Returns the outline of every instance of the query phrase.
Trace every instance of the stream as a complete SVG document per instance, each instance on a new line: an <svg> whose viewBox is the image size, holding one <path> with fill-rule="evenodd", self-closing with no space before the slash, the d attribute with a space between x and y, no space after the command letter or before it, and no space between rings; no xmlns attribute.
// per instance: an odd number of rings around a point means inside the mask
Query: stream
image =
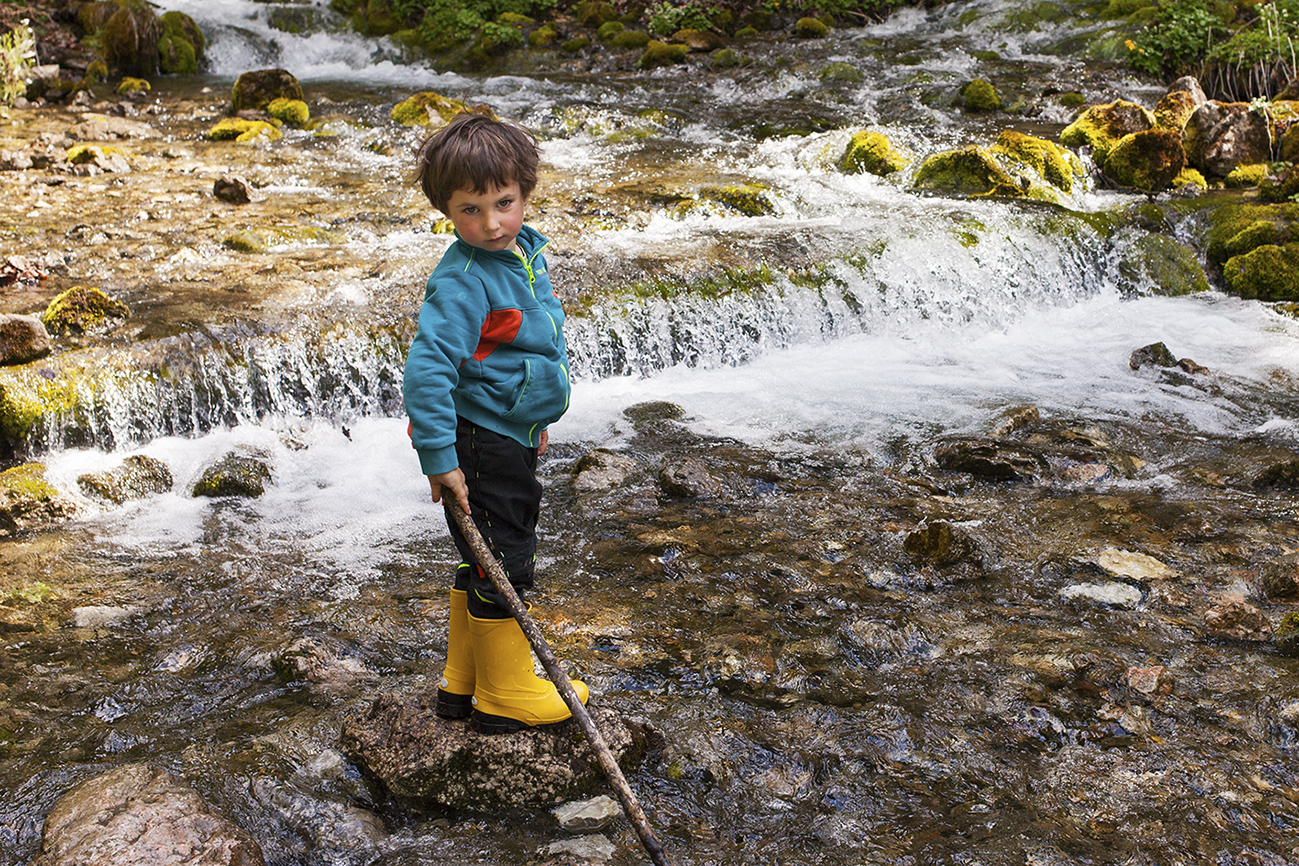
<svg viewBox="0 0 1299 866"><path fill-rule="evenodd" d="M427 274L448 242L409 177L421 134L390 121L391 106L420 89L482 103L539 134L543 162L529 222L552 239L548 264L563 301L575 385L570 412L550 430L534 612L560 658L580 673L599 702L654 727L663 745L628 775L669 854L681 866L927 864L1282 866L1299 862L1299 664L1264 639L1232 639L1206 626L1206 612L1237 595L1275 623L1291 608L1259 590L1261 568L1299 550L1294 492L1255 485L1258 473L1299 451L1299 320L1218 292L1162 298L1134 258L1150 228L1098 226L1143 200L1080 182L1059 205L918 195L907 183L923 156L1016 129L1053 139L1072 116L1058 94L1154 103L1162 91L1067 48L1098 22L1026 17L1017 3L983 0L912 10L822 39L753 42L736 68L615 72L579 58L537 72L519 58L505 74L469 76L414 63L397 45L327 28L296 37L268 25L277 3L162 0L197 19L209 38L209 70L191 79L162 80L130 111L157 134L120 143L133 173L84 176L16 172L1 253L28 255L52 273L47 285L5 295L3 312L35 312L64 286L94 283L131 306L129 324L102 339L70 344L38 366L94 394L77 418L49 423L37 440L52 483L82 507L74 520L0 541L7 605L31 607L40 627L0 633L0 866L33 862L47 811L74 783L140 760L175 771L255 838L276 866L532 863L564 833L545 812L492 815L417 811L391 800L338 749L342 720L388 689L434 689L445 649L446 594L456 555L409 445L400 400L400 370ZM240 72L276 65L297 75L323 128L252 146L204 140ZM941 444L987 436L1005 410L1027 404L1040 416L1007 440L1044 456L1028 482L991 482L940 465ZM166 463L172 491L114 506L87 499L76 480L142 453ZM261 498L212 500L189 495L205 468L230 451L260 457L273 477ZM852 131L882 130L915 158L901 176L843 175L833 167ZM936 521L961 528L978 550L959 563L924 564L907 553L908 535ZM965 115L952 106L961 84L978 75L995 79L1018 114ZM749 217L699 199L703 185L763 183L771 208ZM81 115L18 110L0 142L63 134ZM622 482L592 490L574 483L585 455L599 448L630 458ZM718 484L712 496L671 496L658 470L701 459ZM1130 368L1133 350L1159 341L1206 373ZM211 198L215 178L243 174L259 196L238 209ZM647 862L623 821L608 830L616 865ZM224 239L247 229L271 238L266 252L236 252ZM1140 553L1164 567L1116 573L1112 550ZM821 74L833 63L856 67L861 80Z"/></svg>

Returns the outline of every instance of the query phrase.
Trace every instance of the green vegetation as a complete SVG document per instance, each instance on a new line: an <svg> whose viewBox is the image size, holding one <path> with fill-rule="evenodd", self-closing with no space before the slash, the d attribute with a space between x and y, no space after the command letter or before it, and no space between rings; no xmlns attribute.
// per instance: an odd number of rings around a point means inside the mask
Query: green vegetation
<svg viewBox="0 0 1299 866"><path fill-rule="evenodd" d="M34 35L27 18L22 20L13 30L0 36L0 103L12 105L17 98L24 95L29 79L27 70L35 64L36 58Z"/></svg>

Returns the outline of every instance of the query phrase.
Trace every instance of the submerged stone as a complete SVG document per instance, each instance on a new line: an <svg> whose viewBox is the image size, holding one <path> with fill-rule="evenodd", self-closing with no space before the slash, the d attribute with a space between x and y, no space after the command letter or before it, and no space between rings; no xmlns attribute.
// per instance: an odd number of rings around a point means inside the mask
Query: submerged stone
<svg viewBox="0 0 1299 866"><path fill-rule="evenodd" d="M1278 463L1270 466L1261 472L1253 479L1252 484L1255 488L1266 488L1299 489L1299 459L1295 459Z"/></svg>
<svg viewBox="0 0 1299 866"><path fill-rule="evenodd" d="M698 458L688 457L680 460L670 460L664 463L659 472L659 483L662 490L669 496L696 498L717 496L723 489L705 462Z"/></svg>
<svg viewBox="0 0 1299 866"><path fill-rule="evenodd" d="M1199 257L1193 249L1167 236L1153 233L1141 237L1131 249L1124 252L1118 263L1119 288L1126 293L1177 296L1208 291L1210 286Z"/></svg>
<svg viewBox="0 0 1299 866"><path fill-rule="evenodd" d="M1282 655L1290 657L1299 657L1299 612L1292 611L1283 615L1276 628L1273 638L1273 642L1278 652Z"/></svg>
<svg viewBox="0 0 1299 866"><path fill-rule="evenodd" d="M345 720L342 733L342 750L402 801L425 807L441 806L480 812L506 808L549 807L591 794L604 786L606 777L576 721L570 720L541 728L528 728L506 735L480 735L464 722L443 720L435 715L432 688L424 692L404 695L384 693L367 708ZM591 704L587 710L619 764L625 769L640 761L649 746L649 732L643 727L630 724L612 710Z"/></svg>
<svg viewBox="0 0 1299 866"><path fill-rule="evenodd" d="M977 542L969 532L946 521L930 521L907 535L904 541L904 550L916 563L943 568L965 562L976 562L982 559Z"/></svg>
<svg viewBox="0 0 1299 866"><path fill-rule="evenodd" d="M79 784L57 801L44 820L39 866L187 866L200 863L206 866L264 866L264 856L256 841L229 820L219 814L183 779L159 768L144 764L128 764Z"/></svg>
<svg viewBox="0 0 1299 866"><path fill-rule="evenodd" d="M1143 594L1137 587L1121 582L1075 584L1061 590L1059 595L1069 601L1084 601L1106 607L1121 609L1135 609L1140 603Z"/></svg>
<svg viewBox="0 0 1299 866"><path fill-rule="evenodd" d="M1204 613L1204 623L1206 631L1210 636L1222 639L1255 642L1265 642L1271 640L1273 636L1272 626L1264 613L1239 595L1228 594L1221 597L1218 602Z"/></svg>
<svg viewBox="0 0 1299 866"><path fill-rule="evenodd" d="M1096 558L1097 565L1109 574L1119 577L1124 577L1141 582L1173 579L1176 575L1168 566L1153 557L1138 552L1109 547L1101 551Z"/></svg>
<svg viewBox="0 0 1299 866"><path fill-rule="evenodd" d="M1048 464L1040 454L1008 443L972 439L948 441L937 446L934 451L934 458L938 467L945 470L965 473L990 480L1016 482L1031 481L1041 476Z"/></svg>
<svg viewBox="0 0 1299 866"><path fill-rule="evenodd" d="M561 828L570 833L589 833L602 830L623 814L618 803L610 797L603 794L584 801L566 803L551 810Z"/></svg>
<svg viewBox="0 0 1299 866"><path fill-rule="evenodd" d="M594 449L580 457L575 468L574 489L581 494L611 489L624 483L627 479L640 472L642 467L632 458L604 449Z"/></svg>
<svg viewBox="0 0 1299 866"><path fill-rule="evenodd" d="M750 184L734 184L718 186L703 186L698 193L702 199L718 203L747 216L760 216L774 213L775 209L766 186L758 183Z"/></svg>
<svg viewBox="0 0 1299 866"><path fill-rule="evenodd" d="M1265 595L1271 600L1287 600L1299 597L1299 553L1289 553L1263 563L1260 569L1260 583Z"/></svg>

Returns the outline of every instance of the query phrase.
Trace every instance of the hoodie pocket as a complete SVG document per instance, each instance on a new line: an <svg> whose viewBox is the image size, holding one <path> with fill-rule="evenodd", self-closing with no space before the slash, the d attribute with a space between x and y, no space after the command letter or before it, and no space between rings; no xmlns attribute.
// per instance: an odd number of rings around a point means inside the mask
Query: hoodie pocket
<svg viewBox="0 0 1299 866"><path fill-rule="evenodd" d="M503 416L514 421L530 423L547 422L557 419L567 408L569 387L566 374L562 366L558 367L525 359L522 374L510 408Z"/></svg>

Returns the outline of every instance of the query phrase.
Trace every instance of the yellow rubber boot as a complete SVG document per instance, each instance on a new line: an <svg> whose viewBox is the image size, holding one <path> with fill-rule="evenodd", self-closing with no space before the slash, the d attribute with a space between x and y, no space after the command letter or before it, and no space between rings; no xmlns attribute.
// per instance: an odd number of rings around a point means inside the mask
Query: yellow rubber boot
<svg viewBox="0 0 1299 866"><path fill-rule="evenodd" d="M552 724L570 718L571 712L553 683L536 676L529 642L515 618L481 619L468 615L477 675L471 724L479 733L509 733L525 727ZM589 691L584 682L574 680L570 683L584 705Z"/></svg>
<svg viewBox="0 0 1299 866"><path fill-rule="evenodd" d="M451 589L450 594L450 608L448 632L448 647L444 674L439 684L435 712L440 717L450 719L464 719L472 713L472 698L475 690L476 669L468 621L466 590Z"/></svg>

